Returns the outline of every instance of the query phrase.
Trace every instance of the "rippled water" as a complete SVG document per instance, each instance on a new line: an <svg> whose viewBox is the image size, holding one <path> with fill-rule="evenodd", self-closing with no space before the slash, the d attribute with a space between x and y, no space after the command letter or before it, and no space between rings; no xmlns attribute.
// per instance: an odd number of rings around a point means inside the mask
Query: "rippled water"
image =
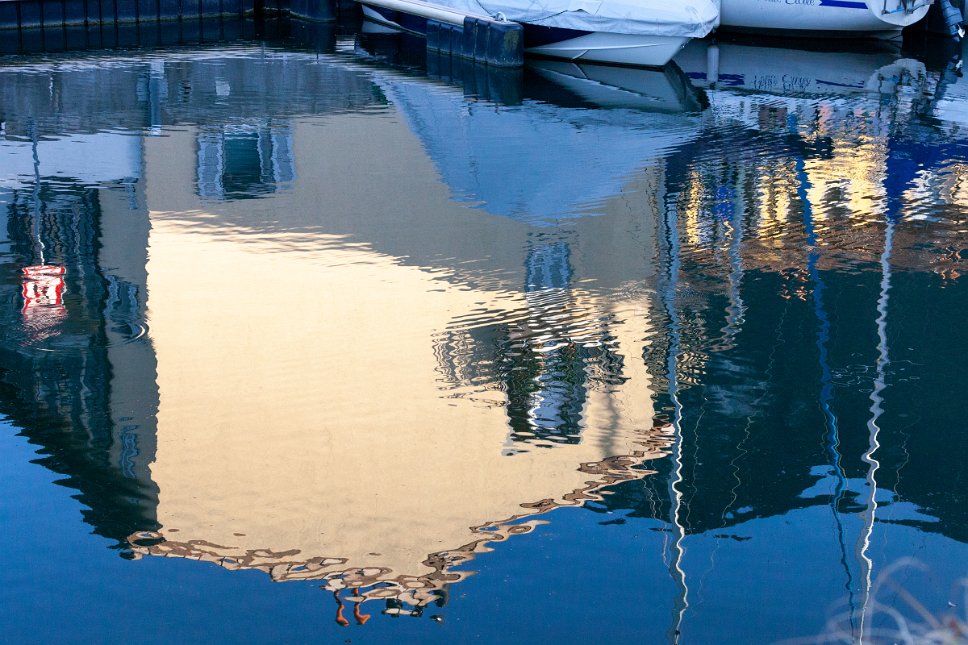
<svg viewBox="0 0 968 645"><path fill-rule="evenodd" d="M560 641L733 642L894 640L965 625L968 570L965 391L968 231L968 89L955 59L876 47L787 49L756 42L691 43L666 70L637 70L534 61L521 73L492 71L429 57L404 38L280 26L278 39L0 57L0 317L0 522L0 628L11 641Z"/></svg>

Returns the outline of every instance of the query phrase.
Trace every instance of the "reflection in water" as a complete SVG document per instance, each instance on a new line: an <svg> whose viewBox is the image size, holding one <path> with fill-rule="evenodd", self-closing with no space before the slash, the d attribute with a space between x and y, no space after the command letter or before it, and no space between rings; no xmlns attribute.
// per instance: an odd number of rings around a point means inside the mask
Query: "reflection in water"
<svg viewBox="0 0 968 645"><path fill-rule="evenodd" d="M739 43L691 43L674 66L660 72L538 62L516 80L502 77L486 95L402 68L379 64L347 38L330 50L245 46L117 57L22 60L0 69L4 114L1 261L5 335L0 346L0 410L39 448L41 462L79 493L87 523L129 559L148 555L203 560L229 570L258 569L277 581L309 581L332 594L336 624L383 629L372 613L418 616L434 604L468 622L473 635L490 634L486 603L516 593L544 612L574 600L582 611L603 607L586 577L601 555L573 546L594 516L598 545L641 579L609 583L608 602L632 601L638 609L613 621L676 642L768 640L820 632L829 619L851 641L887 627L875 590L879 573L916 548L943 585L904 581L932 613L942 613L968 541L963 481L963 409L950 393L961 381L965 190L963 133L932 92L956 97L959 82L896 52L801 52ZM526 553L526 577L482 605L447 599L489 587L516 553ZM400 634L422 639L425 627L393 624ZM540 564L558 553L567 555L562 573Z"/></svg>
<svg viewBox="0 0 968 645"><path fill-rule="evenodd" d="M292 152L292 133L287 124L281 126L240 124L200 132L198 138L198 194L202 197L213 199L243 199L273 192L295 180L295 173Z"/></svg>
<svg viewBox="0 0 968 645"><path fill-rule="evenodd" d="M145 552L208 559L229 567L264 568L276 579L320 578L328 589L355 587L362 598L391 598L424 604L436 598L441 585L464 577L450 570L501 537L523 531L519 520L557 506L578 503L605 485L646 475L640 462L658 456L665 440L646 411L621 424L586 427L582 442L507 457L503 396L494 391L464 397L460 386L449 395L441 391L432 341L442 321L482 306L496 315L528 306L521 297L501 289L467 288L456 275L444 279L366 248L293 249L291 233L267 240L259 228L231 232L195 227L180 213L193 210L168 208L170 190L155 192L155 186L178 186L177 165L166 172L163 161L180 157L172 152L191 143L190 132L150 142L145 160L152 170L147 188L152 219L148 287L152 342L158 362L158 449L151 476L161 489L157 514L163 528L149 539L165 539ZM579 397L590 419L621 403L622 387ZM383 184L405 195L415 172L390 157ZM378 215L363 186L351 199L360 227ZM276 208L287 209L316 201L315 192L296 186ZM391 333L376 322L389 310L397 318ZM245 326L226 326L226 311L247 321ZM358 396L360 391L374 392L362 408ZM216 335L199 335L196 328L219 329ZM634 380L638 392L647 392L647 381ZM245 288L226 288L226 275ZM304 131L297 140L321 144ZM307 499L325 512L307 512ZM509 414L516 393L508 391Z"/></svg>
<svg viewBox="0 0 968 645"><path fill-rule="evenodd" d="M462 93L409 78L388 75L376 79L384 93L399 110L424 147L456 199L478 205L489 213L505 216L533 226L547 226L572 217L602 214L603 206L621 196L626 184L677 146L695 139L698 134L698 115L683 112L671 113L642 110L636 94L630 104L611 105L612 109L593 110L571 106L572 92L566 91L564 105L550 104L541 100L527 100L520 106L479 105L465 102ZM643 80L663 87L669 83L665 75L643 70L629 70L631 75L650 74Z"/></svg>
<svg viewBox="0 0 968 645"><path fill-rule="evenodd" d="M446 601L449 585L462 581L472 572L457 569L482 553L490 552L493 546L514 536L528 534L542 522L534 518L557 508L581 505L588 501L601 501L601 489L617 483L638 480L655 472L641 467L642 461L659 457L667 444L660 431L652 438L645 436L635 443L639 446L629 454L581 464L576 470L586 479L583 487L572 490L555 499L548 498L517 504L522 509L514 516L467 528L466 543L453 548L428 554L412 571L429 568L431 572L416 574L386 566L354 566L353 558L319 556L308 558L298 549L277 552L267 549L248 549L217 544L201 539L184 540L166 538L162 533L139 531L129 537L131 549L135 554L183 558L211 562L229 570L256 569L269 574L274 581L311 580L323 582L322 588L333 592L338 603L336 622L343 624L342 601L348 600L356 604L355 614L363 602L373 600L386 602L385 614L396 615L406 606L413 615L420 615L424 607L432 603L442 604ZM403 520L393 523L400 530L416 528ZM349 589L353 594L341 597L340 592ZM169 529L171 535L182 531ZM237 533L236 538L246 537Z"/></svg>
<svg viewBox="0 0 968 645"><path fill-rule="evenodd" d="M63 299L66 284L64 278L65 269L61 266L41 264L24 268L23 297L24 301L22 311L24 328L28 331L29 338L34 341L41 341L57 333L57 327L67 314Z"/></svg>

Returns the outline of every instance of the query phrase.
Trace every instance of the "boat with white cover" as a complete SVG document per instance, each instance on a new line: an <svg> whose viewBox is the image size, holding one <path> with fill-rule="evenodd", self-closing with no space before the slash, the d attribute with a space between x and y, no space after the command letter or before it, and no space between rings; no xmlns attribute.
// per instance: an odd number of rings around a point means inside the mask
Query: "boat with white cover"
<svg viewBox="0 0 968 645"><path fill-rule="evenodd" d="M722 29L737 31L773 32L784 35L857 37L861 36L890 37L897 36L902 29L920 20L926 15L933 0L721 0L720 25Z"/></svg>
<svg viewBox="0 0 968 645"><path fill-rule="evenodd" d="M658 0L570 0L566 5L557 0L435 0L436 5L472 16L482 15L521 23L524 27L524 52L528 54L579 61L658 67L664 65L691 39L707 36L718 24L719 10L714 0L687 0L681 3L669 3ZM361 1L366 19L401 30L426 34L426 18L411 14L405 9L395 10Z"/></svg>

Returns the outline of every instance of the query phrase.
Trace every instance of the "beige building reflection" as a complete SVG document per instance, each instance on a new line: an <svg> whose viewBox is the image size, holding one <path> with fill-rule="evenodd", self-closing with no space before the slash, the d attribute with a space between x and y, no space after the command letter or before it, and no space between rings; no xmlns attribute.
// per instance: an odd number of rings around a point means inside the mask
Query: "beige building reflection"
<svg viewBox="0 0 968 645"><path fill-rule="evenodd" d="M146 191L151 223L147 285L150 334L157 359L157 450L150 476L160 489L157 513L160 531L131 537L136 553L207 560L226 568L261 568L276 580L315 579L331 590L353 588L360 598L396 598L418 605L433 601L445 584L468 575L452 569L509 536L530 531L539 517L556 507L580 504L608 484L648 475L647 461L665 454L670 435L653 423L651 380L641 356L650 338L649 298L621 276L651 276L655 242L641 195L661 190L661 169L645 169L623 194L600 207L604 215L571 224L570 283L525 290L529 252L545 243L532 228L455 202L406 126L394 114L366 117L348 114L298 120L286 126L293 146L292 182L255 200L212 200L212 178L199 190L199 130L187 129L145 140ZM536 431L513 434L508 428L508 384L495 378L461 378L478 359L447 342L499 327L505 361L526 354L539 379L554 361L571 361L581 375L579 433L565 442L541 437L539 412L561 393L561 383L534 386L524 397ZM613 361L607 368L595 362L600 350Z"/></svg>

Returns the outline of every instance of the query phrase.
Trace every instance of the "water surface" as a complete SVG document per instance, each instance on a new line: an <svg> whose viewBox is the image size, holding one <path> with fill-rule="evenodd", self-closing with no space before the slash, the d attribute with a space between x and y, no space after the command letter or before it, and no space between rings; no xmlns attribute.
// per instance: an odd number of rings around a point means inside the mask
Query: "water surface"
<svg viewBox="0 0 968 645"><path fill-rule="evenodd" d="M284 37L135 49L10 56L0 59L0 291L0 409L3 631L12 641L323 641L618 640L732 642L891 640L902 627L921 634L964 614L968 532L964 390L968 179L964 83L953 62L900 50L786 49L757 42L694 42L665 70L638 70L535 61L522 72L498 72L430 57L402 38L298 29Z"/></svg>

